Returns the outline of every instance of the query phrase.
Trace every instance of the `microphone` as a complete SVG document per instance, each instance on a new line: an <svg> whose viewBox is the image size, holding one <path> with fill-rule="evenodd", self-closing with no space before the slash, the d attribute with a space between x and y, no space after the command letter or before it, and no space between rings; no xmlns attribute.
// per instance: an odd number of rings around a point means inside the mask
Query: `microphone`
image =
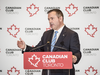
<svg viewBox="0 0 100 75"><path fill-rule="evenodd" d="M51 45L51 46L61 49L67 50L67 49L62 47L56 46Z"/></svg>
<svg viewBox="0 0 100 75"><path fill-rule="evenodd" d="M53 45L55 46L52 45L51 46L61 49L67 50L68 49L61 47L57 46ZM64 44L63 40L60 44L63 46Z"/></svg>
<svg viewBox="0 0 100 75"><path fill-rule="evenodd" d="M64 46L64 41L63 41L59 43L62 44L60 45Z"/></svg>
<svg viewBox="0 0 100 75"><path fill-rule="evenodd" d="M51 42L49 41L48 40L46 44L45 44L32 49L28 52L30 52L34 50L45 46Z"/></svg>

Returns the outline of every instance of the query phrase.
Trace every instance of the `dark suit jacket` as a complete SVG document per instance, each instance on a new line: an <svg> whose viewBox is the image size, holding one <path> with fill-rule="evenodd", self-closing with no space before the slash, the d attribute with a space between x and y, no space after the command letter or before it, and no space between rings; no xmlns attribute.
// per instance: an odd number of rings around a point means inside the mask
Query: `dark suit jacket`
<svg viewBox="0 0 100 75"><path fill-rule="evenodd" d="M75 55L77 58L77 62L75 64L78 63L81 57L80 46L78 35L77 33L71 30L65 26L64 27L55 45L56 46L62 47L67 49L67 50L56 48L53 49L54 52L63 51L72 51L73 55ZM47 41L51 41L50 42L51 45L51 42L54 30L50 30L45 32L44 33L41 39L41 40L36 47L43 45L47 43ZM50 75L68 75L69 70L67 69L52 69L54 70L50 70ZM40 51L45 52L50 51L51 46L49 45L48 45L46 46L45 46L39 49L35 50L34 49L34 53L36 51L36 52ZM75 75L75 73L74 64L73 67L74 68L70 69L70 75ZM27 47L25 51L26 52L28 52L33 48L27 45ZM47 70L43 70L42 75L47 75Z"/></svg>

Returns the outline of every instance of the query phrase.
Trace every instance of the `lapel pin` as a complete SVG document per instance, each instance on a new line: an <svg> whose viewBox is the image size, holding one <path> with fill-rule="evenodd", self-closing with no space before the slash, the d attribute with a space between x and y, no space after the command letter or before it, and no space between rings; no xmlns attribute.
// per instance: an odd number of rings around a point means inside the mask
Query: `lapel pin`
<svg viewBox="0 0 100 75"><path fill-rule="evenodd" d="M63 36L65 36L64 33Z"/></svg>

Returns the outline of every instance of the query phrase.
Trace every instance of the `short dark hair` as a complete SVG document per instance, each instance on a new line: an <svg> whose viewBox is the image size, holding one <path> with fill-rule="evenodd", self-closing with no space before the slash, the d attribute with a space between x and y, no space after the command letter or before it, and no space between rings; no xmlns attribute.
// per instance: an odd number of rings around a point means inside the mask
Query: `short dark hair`
<svg viewBox="0 0 100 75"><path fill-rule="evenodd" d="M57 15L58 18L62 16L62 17L64 21L64 16L61 10L57 9L54 9L50 10L46 13L48 14L53 11L55 11Z"/></svg>

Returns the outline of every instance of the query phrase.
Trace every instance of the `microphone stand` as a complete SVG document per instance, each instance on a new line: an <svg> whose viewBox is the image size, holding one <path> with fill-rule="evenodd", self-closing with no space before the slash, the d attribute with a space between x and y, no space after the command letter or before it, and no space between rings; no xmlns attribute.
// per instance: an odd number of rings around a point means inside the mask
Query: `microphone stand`
<svg viewBox="0 0 100 75"><path fill-rule="evenodd" d="M49 75L50 72L48 68L47 72L48 74L46 75Z"/></svg>
<svg viewBox="0 0 100 75"><path fill-rule="evenodd" d="M69 70L69 75L70 75L70 68Z"/></svg>
<svg viewBox="0 0 100 75"><path fill-rule="evenodd" d="M47 70L47 75L51 74L50 73L50 70L48 68ZM49 53L49 47L47 45L47 50ZM50 43L49 41L48 43Z"/></svg>
<svg viewBox="0 0 100 75"><path fill-rule="evenodd" d="M39 46L30 50L29 52L30 52L36 49L43 47L49 43L49 40L46 44Z"/></svg>
<svg viewBox="0 0 100 75"><path fill-rule="evenodd" d="M62 49L67 50L67 49L62 47L56 46L51 45L51 46Z"/></svg>

